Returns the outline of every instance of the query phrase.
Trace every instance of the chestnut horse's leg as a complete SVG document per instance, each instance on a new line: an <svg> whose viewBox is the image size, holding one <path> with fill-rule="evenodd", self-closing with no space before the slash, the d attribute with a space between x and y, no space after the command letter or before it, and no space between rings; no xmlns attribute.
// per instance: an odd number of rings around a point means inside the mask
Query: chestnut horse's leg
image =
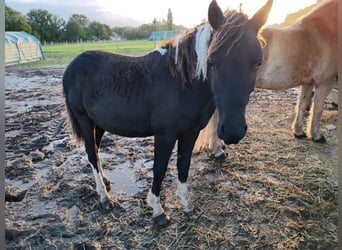
<svg viewBox="0 0 342 250"><path fill-rule="evenodd" d="M79 124L81 130L84 137L85 144L86 150L88 157L88 159L91 164L92 168L95 178L96 186L96 190L99 196L100 196L101 204L104 209L109 210L114 207L114 203L107 192L103 179L101 166L98 151L98 146L96 145L100 143L99 133L97 139L96 138L95 125L86 115L80 114L77 117Z"/></svg>
<svg viewBox="0 0 342 250"><path fill-rule="evenodd" d="M160 227L164 227L168 225L170 221L169 217L166 214L160 204L160 195L161 185L164 178L171 153L176 141L176 136L162 135L155 135L154 150L154 156L153 177L153 181L152 188L149 192L147 198L147 203L152 207L153 211L153 219L155 224Z"/></svg>
<svg viewBox="0 0 342 250"><path fill-rule="evenodd" d="M199 131L195 132L190 132L183 135L178 139L178 153L177 158L178 180L178 195L183 206L185 214L193 214L194 209L189 200L188 193L187 180L190 167L192 151L197 138L199 134Z"/></svg>
<svg viewBox="0 0 342 250"><path fill-rule="evenodd" d="M297 138L305 138L306 136L305 131L304 133L303 127L304 115L308 105L309 105L310 101L312 97L313 84L309 84L311 85L302 85L300 95L298 96L296 110L296 115L292 126L294 135Z"/></svg>
<svg viewBox="0 0 342 250"><path fill-rule="evenodd" d="M309 123L308 130L313 141L316 142L321 143L325 143L326 141L324 137L324 136L319 133L319 128L320 118L322 114L324 105L324 103L327 97L335 84L335 83L332 79L329 84L324 84L316 85L315 88L315 93L313 99L313 106L311 110L310 118Z"/></svg>

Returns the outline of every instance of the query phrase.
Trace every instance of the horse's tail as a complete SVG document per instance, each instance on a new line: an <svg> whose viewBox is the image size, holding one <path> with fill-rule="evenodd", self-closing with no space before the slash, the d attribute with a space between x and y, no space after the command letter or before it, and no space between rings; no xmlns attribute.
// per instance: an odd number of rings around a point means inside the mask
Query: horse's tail
<svg viewBox="0 0 342 250"><path fill-rule="evenodd" d="M68 122L68 127L71 128L73 137L74 137L77 143L78 144L79 144L84 141L84 137L81 131L81 129L78 121L74 112L71 108L70 97L70 92L69 94L70 88L70 83L73 82L69 79L68 72L70 65L69 66L66 70L63 76L63 89L65 100L65 115Z"/></svg>
<svg viewBox="0 0 342 250"><path fill-rule="evenodd" d="M67 98L65 98L65 107L68 123L68 127L70 127L72 131L72 134L78 144L82 143L84 139L78 122L73 112L70 108L70 106Z"/></svg>

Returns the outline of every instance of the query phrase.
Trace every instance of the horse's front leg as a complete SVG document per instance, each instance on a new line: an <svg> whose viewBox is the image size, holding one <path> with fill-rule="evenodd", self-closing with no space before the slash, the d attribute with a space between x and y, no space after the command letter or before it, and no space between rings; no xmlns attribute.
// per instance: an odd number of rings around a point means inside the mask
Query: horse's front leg
<svg viewBox="0 0 342 250"><path fill-rule="evenodd" d="M171 153L176 141L176 136L171 136L155 135L154 152L153 180L152 187L148 194L147 198L147 202L149 206L153 208L153 220L156 225L160 227L166 227L170 222L170 218L165 212L160 203L160 193L162 181L163 181Z"/></svg>
<svg viewBox="0 0 342 250"><path fill-rule="evenodd" d="M177 158L178 180L178 195L184 210L185 214L189 215L193 214L194 210L189 199L187 181L189 171L190 167L192 151L196 140L198 136L199 132L190 132L183 135L178 139L178 153Z"/></svg>
<svg viewBox="0 0 342 250"><path fill-rule="evenodd" d="M313 84L309 84L311 85L302 85L300 94L298 97L296 109L296 114L292 127L294 135L297 138L306 138L306 135L303 129L303 124L305 111L306 111L312 97Z"/></svg>
<svg viewBox="0 0 342 250"><path fill-rule="evenodd" d="M311 110L309 125L308 130L313 141L319 143L325 143L326 141L325 137L319 133L319 128L320 118L322 114L325 100L335 84L334 81L330 81L332 82L328 84L322 84L315 86L315 93L313 99L313 106Z"/></svg>

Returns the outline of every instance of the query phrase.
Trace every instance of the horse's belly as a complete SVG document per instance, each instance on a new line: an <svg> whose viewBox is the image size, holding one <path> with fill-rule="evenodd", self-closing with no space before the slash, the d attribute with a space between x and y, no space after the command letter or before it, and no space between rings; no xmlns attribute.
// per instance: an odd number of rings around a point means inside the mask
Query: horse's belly
<svg viewBox="0 0 342 250"><path fill-rule="evenodd" d="M150 136L153 134L150 121L150 118L147 112L133 112L125 111L121 109L116 109L122 112L111 112L99 114L100 113L89 115L96 125L109 132L115 134L122 136L129 137L143 137Z"/></svg>

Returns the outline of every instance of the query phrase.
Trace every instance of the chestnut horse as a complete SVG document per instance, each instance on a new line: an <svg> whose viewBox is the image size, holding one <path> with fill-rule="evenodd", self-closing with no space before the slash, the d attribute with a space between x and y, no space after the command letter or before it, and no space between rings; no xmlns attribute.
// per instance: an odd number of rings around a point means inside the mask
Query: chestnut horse
<svg viewBox="0 0 342 250"><path fill-rule="evenodd" d="M301 91L297 101L296 114L292 127L295 138L305 138L306 134L303 129L304 114L313 98L311 109L308 129L307 130L308 134L314 142L323 143L327 140L319 133L319 123L325 100L335 84L337 75L337 36L338 21L337 10L338 0L332 0L321 3L306 15L302 17L294 24L285 28L275 28L267 27L261 30L260 34L264 43L263 53L264 55L264 62L257 72L256 87L265 89L278 90L301 86ZM209 146L209 148L217 157L223 154L220 140L216 135L217 115L214 115L210 121L206 129L202 130L195 147L196 150ZM313 88L315 91L312 97Z"/></svg>

